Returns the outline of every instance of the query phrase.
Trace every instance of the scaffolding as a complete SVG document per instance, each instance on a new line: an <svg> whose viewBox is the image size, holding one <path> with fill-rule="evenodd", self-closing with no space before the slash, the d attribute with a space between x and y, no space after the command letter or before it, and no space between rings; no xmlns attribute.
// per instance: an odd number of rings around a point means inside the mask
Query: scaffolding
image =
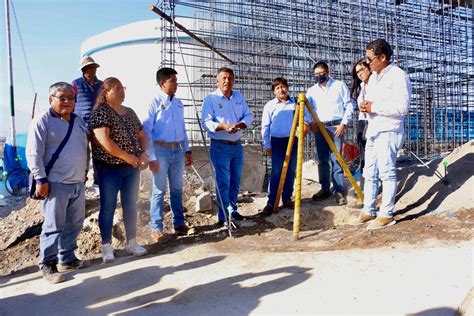
<svg viewBox="0 0 474 316"><path fill-rule="evenodd" d="M287 77L293 97L300 92L304 92L314 84L312 68L316 61L325 60L330 66L331 76L345 82L349 87L352 83L351 70L354 62L364 57L366 43L378 38L384 38L391 44L394 51L392 61L408 73L412 83L413 91L410 112L405 121L407 139L405 144L419 156L426 158L436 157L474 138L474 62L473 51L474 19L473 0L462 1L450 0L387 0L383 1L367 0L292 0L174 1L159 1L157 7L173 20L192 18L192 27L187 29L208 44L212 49L195 40L178 41L183 32L175 32L173 24L161 19L162 66L184 66L180 53L187 58L186 67L193 74L190 84L199 114L202 101L207 94L216 89L215 78L217 69L224 66L233 68L236 74L235 88L244 95L254 115L254 123L243 136L247 143L261 144L260 130L261 114L265 103L272 98L271 80L279 76ZM187 115L186 121L194 146L201 142L197 120L194 115ZM355 142L354 123L346 133L346 141ZM313 157L314 146L307 146L306 158ZM185 106L194 106L192 99L184 100ZM353 122L358 120L355 112Z"/></svg>

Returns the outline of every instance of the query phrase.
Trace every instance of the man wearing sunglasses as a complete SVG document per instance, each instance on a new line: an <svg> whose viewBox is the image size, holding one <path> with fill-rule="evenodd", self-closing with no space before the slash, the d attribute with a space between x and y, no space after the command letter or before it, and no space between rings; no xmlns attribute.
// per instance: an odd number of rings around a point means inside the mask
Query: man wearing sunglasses
<svg viewBox="0 0 474 316"><path fill-rule="evenodd" d="M366 136L367 140L365 152L365 165L363 173L365 179L364 192L364 208L361 215L355 220L355 224L362 224L371 221L366 229L373 230L387 227L397 223L393 218L394 201L397 189L396 163L397 153L403 144L404 136L404 127L403 123L404 117L408 111L411 95L411 85L409 77L402 69L390 62L393 52L391 46L383 39L378 39L366 45L366 61L369 65L372 73L367 85L366 99L360 105L360 112L367 113L368 125ZM383 183L382 203L378 211L376 207L376 201L379 178Z"/></svg>

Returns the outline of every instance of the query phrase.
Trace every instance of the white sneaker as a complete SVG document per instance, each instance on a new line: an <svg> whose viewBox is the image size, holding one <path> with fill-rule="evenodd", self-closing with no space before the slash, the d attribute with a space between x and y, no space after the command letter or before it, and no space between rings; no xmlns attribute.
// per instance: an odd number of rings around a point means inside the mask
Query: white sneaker
<svg viewBox="0 0 474 316"><path fill-rule="evenodd" d="M147 254L148 253L146 249L139 245L137 243L135 239L131 239L133 240L129 240L129 241L125 249L126 249L126 251L135 256L143 256Z"/></svg>
<svg viewBox="0 0 474 316"><path fill-rule="evenodd" d="M103 263L106 263L113 262L115 259L113 251L113 249L110 243L107 243L102 245L102 253Z"/></svg>

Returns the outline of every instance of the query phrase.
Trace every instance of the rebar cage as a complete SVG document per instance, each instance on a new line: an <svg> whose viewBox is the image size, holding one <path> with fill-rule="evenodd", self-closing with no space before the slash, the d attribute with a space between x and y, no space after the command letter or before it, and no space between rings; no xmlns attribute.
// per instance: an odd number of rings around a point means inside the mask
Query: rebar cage
<svg viewBox="0 0 474 316"><path fill-rule="evenodd" d="M411 79L413 91L409 114L406 118L405 125L407 138L405 144L420 157L427 158L435 157L460 145L474 137L474 99L473 22L474 18L473 1L395 0L388 1L352 0L300 0L208 1L161 1L157 6L173 19L192 19L192 23L188 23L188 30L212 46L213 51L194 40L179 40L182 32L176 32L173 25L163 20L161 29L162 65L178 67L184 63L191 74L190 84L199 114L203 98L215 88L216 69L225 66L233 68L236 74L235 88L244 95L254 115L254 123L245 133L244 140L248 143L261 144L260 128L261 114L265 103L272 98L271 80L279 76L287 78L293 96L305 91L314 83L312 68L316 61L324 60L329 64L332 77L343 81L350 87L352 81L351 70L354 63L364 57L366 44L377 38L384 38L391 44L394 51L392 61L406 71ZM188 108L186 119L192 145L197 147L202 141L194 108ZM354 118L346 134L346 141L355 142L355 124L358 118L354 112ZM305 158L314 157L314 146L306 146ZM190 98L183 100L186 106L194 106ZM228 57L233 63L224 59L221 55ZM309 143L315 142L310 136Z"/></svg>

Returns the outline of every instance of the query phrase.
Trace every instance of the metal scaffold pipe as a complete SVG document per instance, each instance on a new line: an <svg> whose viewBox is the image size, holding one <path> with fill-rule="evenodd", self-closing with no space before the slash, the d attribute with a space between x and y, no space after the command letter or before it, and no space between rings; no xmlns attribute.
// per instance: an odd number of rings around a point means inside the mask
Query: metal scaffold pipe
<svg viewBox="0 0 474 316"><path fill-rule="evenodd" d="M179 23L172 19L172 18L156 7L151 5L150 10L152 11L159 15L164 19L175 26L175 27L179 29L203 45L208 48L227 61L232 64L235 64L235 62L220 52L213 46L190 31L185 27Z"/></svg>
<svg viewBox="0 0 474 316"><path fill-rule="evenodd" d="M11 123L11 144L14 150L16 156L16 137L15 116L14 95L12 61L11 39L10 18L9 4L9 0L5 0L5 9L6 27L7 43L8 65L8 80L9 84L10 106L10 111L11 115L10 119Z"/></svg>

